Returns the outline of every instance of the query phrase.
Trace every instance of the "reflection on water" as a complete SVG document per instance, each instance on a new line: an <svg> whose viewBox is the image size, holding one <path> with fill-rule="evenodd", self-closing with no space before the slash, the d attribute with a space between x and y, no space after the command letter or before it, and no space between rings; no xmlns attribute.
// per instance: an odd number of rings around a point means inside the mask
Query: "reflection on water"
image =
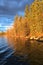
<svg viewBox="0 0 43 65"><path fill-rule="evenodd" d="M4 37L0 37L0 65L4 65L6 63L8 58L13 54L13 50L8 46L7 39Z"/></svg>
<svg viewBox="0 0 43 65"><path fill-rule="evenodd" d="M13 50L12 47L11 48L8 44L8 42L7 38L3 37L0 37L0 65L43 65L43 42L31 41L28 40L24 42L25 41L18 40L20 41L16 40L18 41L16 42L14 47L16 48ZM12 43L12 42L11 41L11 43ZM14 50L15 50L15 51L14 52Z"/></svg>

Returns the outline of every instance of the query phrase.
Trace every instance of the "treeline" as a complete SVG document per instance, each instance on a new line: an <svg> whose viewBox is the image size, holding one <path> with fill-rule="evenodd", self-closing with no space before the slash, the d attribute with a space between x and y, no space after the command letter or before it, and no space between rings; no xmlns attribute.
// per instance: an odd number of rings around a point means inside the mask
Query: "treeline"
<svg viewBox="0 0 43 65"><path fill-rule="evenodd" d="M34 37L40 37L40 36L43 36L43 0L40 1L40 0L36 0L32 4L28 6L27 4L25 9L25 13L23 17L22 16L18 16L18 15L15 16L14 24L13 24L13 28L7 31L7 36L11 38L12 37L15 38L15 37L31 37L34 36ZM10 36L12 36L10 37Z"/></svg>
<svg viewBox="0 0 43 65"><path fill-rule="evenodd" d="M31 65L43 65L43 41L42 43L40 42L35 41L31 40L30 42L29 38L32 37L38 37L43 36L43 0L34 0L34 2L29 6L27 5L25 9L25 13L23 18L21 15L20 18L17 14L14 20L14 23L12 28L8 30L7 30L6 34L8 41L8 42L12 47L13 45L14 50L14 54L21 58L20 63L22 59L22 61L24 61L23 64L25 61L29 63L28 65L30 64ZM26 60L24 60L25 59L26 56ZM23 59L22 58L23 56Z"/></svg>
<svg viewBox="0 0 43 65"><path fill-rule="evenodd" d="M5 32L0 32L0 36L6 35L5 34Z"/></svg>

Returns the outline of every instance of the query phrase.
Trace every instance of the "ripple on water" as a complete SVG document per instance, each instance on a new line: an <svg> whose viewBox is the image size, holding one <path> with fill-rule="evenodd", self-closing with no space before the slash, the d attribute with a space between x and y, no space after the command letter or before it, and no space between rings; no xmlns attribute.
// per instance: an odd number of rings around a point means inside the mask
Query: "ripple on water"
<svg viewBox="0 0 43 65"><path fill-rule="evenodd" d="M6 38L2 37L0 37L0 65L4 65L7 61L7 57L8 59L14 52L8 45Z"/></svg>

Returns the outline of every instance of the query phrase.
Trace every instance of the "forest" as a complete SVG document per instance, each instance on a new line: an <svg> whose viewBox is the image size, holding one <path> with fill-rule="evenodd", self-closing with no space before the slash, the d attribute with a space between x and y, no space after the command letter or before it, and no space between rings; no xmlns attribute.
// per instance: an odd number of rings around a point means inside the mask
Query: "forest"
<svg viewBox="0 0 43 65"><path fill-rule="evenodd" d="M16 15L14 20L13 27L12 29L8 30L7 31L7 36L10 38L15 37L14 38L18 37L31 38L31 37L38 38L42 36L43 36L43 0L39 1L41 0L36 0L30 5L26 5L25 12L24 16L20 16ZM12 37L10 37L10 36L11 36Z"/></svg>
<svg viewBox="0 0 43 65"><path fill-rule="evenodd" d="M13 47L15 51L16 49L15 54L19 56L22 55L20 56L24 55L25 56L26 54L30 63L30 65L43 65L43 42L36 41L38 38L42 37L42 41L43 41L43 0L34 0L34 1L31 5L27 6L29 5L26 5L25 12L24 16L20 16L16 15L14 20L13 27L12 28L7 30L6 34L7 40L8 38L9 45L13 46ZM35 38L36 40L34 40ZM31 41L31 39L32 39L32 40ZM27 54L28 54L28 55L27 56ZM22 58L22 60L23 60L23 59Z"/></svg>
<svg viewBox="0 0 43 65"><path fill-rule="evenodd" d="M0 54L1 58L0 63L1 61L1 65L4 65L5 62L5 65L6 65L7 62L8 64L9 65L43 65L43 0L33 0L35 1L30 4L32 5L26 5L24 12L24 16L22 16L16 15L14 18L13 24L10 29L10 24L9 27L5 32L1 31L3 32L0 32L0 51L1 53ZM17 0L15 1L13 0L14 2L19 1L21 0ZM30 1L32 0L27 0ZM21 64L22 63L24 64Z"/></svg>

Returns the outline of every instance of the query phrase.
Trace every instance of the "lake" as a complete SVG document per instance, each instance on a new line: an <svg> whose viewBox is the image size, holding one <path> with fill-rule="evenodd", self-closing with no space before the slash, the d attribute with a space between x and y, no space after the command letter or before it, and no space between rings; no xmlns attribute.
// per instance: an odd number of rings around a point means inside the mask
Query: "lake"
<svg viewBox="0 0 43 65"><path fill-rule="evenodd" d="M43 42L32 41L28 41L28 43L26 40L25 44L21 45L20 46L19 42L16 48L17 49L13 49L13 47L9 45L9 43L6 37L2 36L0 38L0 65L43 65ZM20 50L19 51L19 49L20 49Z"/></svg>

